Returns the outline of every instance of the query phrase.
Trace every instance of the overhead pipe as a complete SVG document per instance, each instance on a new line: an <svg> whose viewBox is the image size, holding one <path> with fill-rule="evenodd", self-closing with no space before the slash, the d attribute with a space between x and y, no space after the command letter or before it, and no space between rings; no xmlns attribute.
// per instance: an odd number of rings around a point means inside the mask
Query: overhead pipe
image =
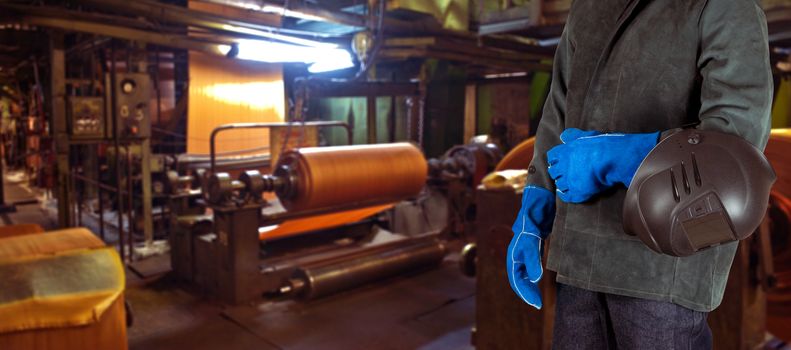
<svg viewBox="0 0 791 350"><path fill-rule="evenodd" d="M284 3L272 1L255 1L233 0L198 0L201 2L217 4L250 10L254 10L255 7L263 8L265 6L279 7L284 9L301 13L313 17L320 18L327 22L356 27L366 27L366 22L365 17L355 14L338 11L334 11L317 6L307 6L303 4L290 4L286 7Z"/></svg>
<svg viewBox="0 0 791 350"><path fill-rule="evenodd" d="M157 33L105 24L56 18L51 18L36 16L24 16L23 21L27 23L43 27L53 28L70 31L82 32L106 36L127 40L144 42L169 47L203 52L218 55L221 53L217 50L217 45L231 43L214 43L196 40L192 40L185 36L181 36Z"/></svg>
<svg viewBox="0 0 791 350"><path fill-rule="evenodd" d="M289 3L287 8L283 2L271 1L265 0L261 1L227 0L199 0L205 2L225 5L243 9L250 10L251 5L259 6L266 5L281 7L289 10L324 19L327 22L357 27L366 27L370 20L365 16L339 11L335 11L317 6L309 6L302 4L297 4ZM388 33L432 35L447 36L466 39L476 39L477 35L473 33L461 31L445 29L438 25L432 25L423 21L408 21L384 17L386 18L382 18L383 27L386 28ZM90 0L93 1L102 1L100 0Z"/></svg>
<svg viewBox="0 0 791 350"><path fill-rule="evenodd" d="M311 36L317 38L329 38L333 36L320 33L294 30L281 28L274 26L262 17L258 17L251 12L245 20L208 12L146 0L127 1L123 0L81 0L81 2L104 10L140 16L148 19L185 25L232 33L248 37L257 35L251 34L251 30L259 31L273 34L267 38L278 40L275 36L284 34L302 36Z"/></svg>

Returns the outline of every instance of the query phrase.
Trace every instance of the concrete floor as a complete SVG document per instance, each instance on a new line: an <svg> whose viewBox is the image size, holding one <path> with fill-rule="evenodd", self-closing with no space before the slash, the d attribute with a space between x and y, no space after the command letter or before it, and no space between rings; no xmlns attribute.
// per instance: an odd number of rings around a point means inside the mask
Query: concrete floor
<svg viewBox="0 0 791 350"><path fill-rule="evenodd" d="M393 279L311 302L285 302L225 307L200 296L171 279L167 273L143 274L145 278L131 270L127 271L127 299L133 308L134 322L128 333L130 349L221 349L225 350L242 349L416 349L427 350L450 349L471 349L470 332L474 319L474 280L461 276L454 261L447 261L439 268ZM20 202L15 213L0 214L3 224L38 223L49 230L57 227L53 202L42 200L45 196L39 191L27 187L19 174L11 174L5 178L6 203ZM768 329L783 339L791 339L791 297L769 304ZM166 255L145 262L147 271L166 271L169 261ZM773 343L772 349L790 349L782 340Z"/></svg>
<svg viewBox="0 0 791 350"><path fill-rule="evenodd" d="M474 282L460 275L451 261L440 268L383 282L312 302L283 302L224 307L195 295L166 276L143 281L131 276L126 295L133 309L134 324L129 330L130 349L300 349L474 349L470 344L470 333L474 315Z"/></svg>

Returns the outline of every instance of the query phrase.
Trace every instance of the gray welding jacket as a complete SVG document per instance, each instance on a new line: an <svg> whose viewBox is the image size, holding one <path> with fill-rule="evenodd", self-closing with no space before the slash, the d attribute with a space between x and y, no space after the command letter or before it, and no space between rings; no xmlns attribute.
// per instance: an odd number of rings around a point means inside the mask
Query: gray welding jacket
<svg viewBox="0 0 791 350"><path fill-rule="evenodd" d="M560 143L559 134L566 128L630 133L665 132L689 125L737 134L763 150L769 137L772 90L766 19L760 6L754 0L575 0L555 56L552 83L537 132L534 158L529 168L528 183L555 191L554 183L547 173L546 151ZM720 304L737 245L733 243L710 249L689 257L680 258L657 254L646 247L637 238L625 234L622 227L622 206L626 189L613 188L582 204L570 204L557 200L557 211L551 235L547 268L556 272L558 282L594 291L672 302L697 311L711 311Z"/></svg>

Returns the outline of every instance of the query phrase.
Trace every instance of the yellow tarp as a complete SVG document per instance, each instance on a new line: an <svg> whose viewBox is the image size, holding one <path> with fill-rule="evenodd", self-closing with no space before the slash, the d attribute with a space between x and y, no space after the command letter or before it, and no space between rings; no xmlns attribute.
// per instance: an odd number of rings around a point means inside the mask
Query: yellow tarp
<svg viewBox="0 0 791 350"><path fill-rule="evenodd" d="M86 229L69 229L52 232L14 236L0 239L0 333L47 328L55 328L87 325L97 322L105 311L120 297L125 285L123 265L114 249L105 247L104 243Z"/></svg>
<svg viewBox="0 0 791 350"><path fill-rule="evenodd" d="M46 257L34 256L6 259L0 262L0 279L4 285L0 290L0 333L23 330L86 325L98 322L101 316L120 295L124 288L123 267L117 254L111 247L99 249L71 251Z"/></svg>

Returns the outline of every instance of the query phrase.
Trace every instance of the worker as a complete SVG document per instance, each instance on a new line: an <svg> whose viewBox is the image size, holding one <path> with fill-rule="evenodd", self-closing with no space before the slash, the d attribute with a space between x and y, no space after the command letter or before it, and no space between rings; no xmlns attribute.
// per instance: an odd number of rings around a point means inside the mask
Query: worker
<svg viewBox="0 0 791 350"><path fill-rule="evenodd" d="M525 302L539 309L542 305L538 283L542 275L541 257L544 239L550 238L547 268L558 273L553 348L558 349L711 349L712 335L706 321L708 313L720 305L737 243L729 243L682 258L655 253L636 238L623 233L621 213L626 190L641 162L660 140L681 128L689 127L738 135L762 151L769 137L772 88L766 18L755 0L574 0L555 54L551 86L536 135L535 150L522 200L522 207L513 225L514 236L508 248L507 271L512 289Z"/></svg>

